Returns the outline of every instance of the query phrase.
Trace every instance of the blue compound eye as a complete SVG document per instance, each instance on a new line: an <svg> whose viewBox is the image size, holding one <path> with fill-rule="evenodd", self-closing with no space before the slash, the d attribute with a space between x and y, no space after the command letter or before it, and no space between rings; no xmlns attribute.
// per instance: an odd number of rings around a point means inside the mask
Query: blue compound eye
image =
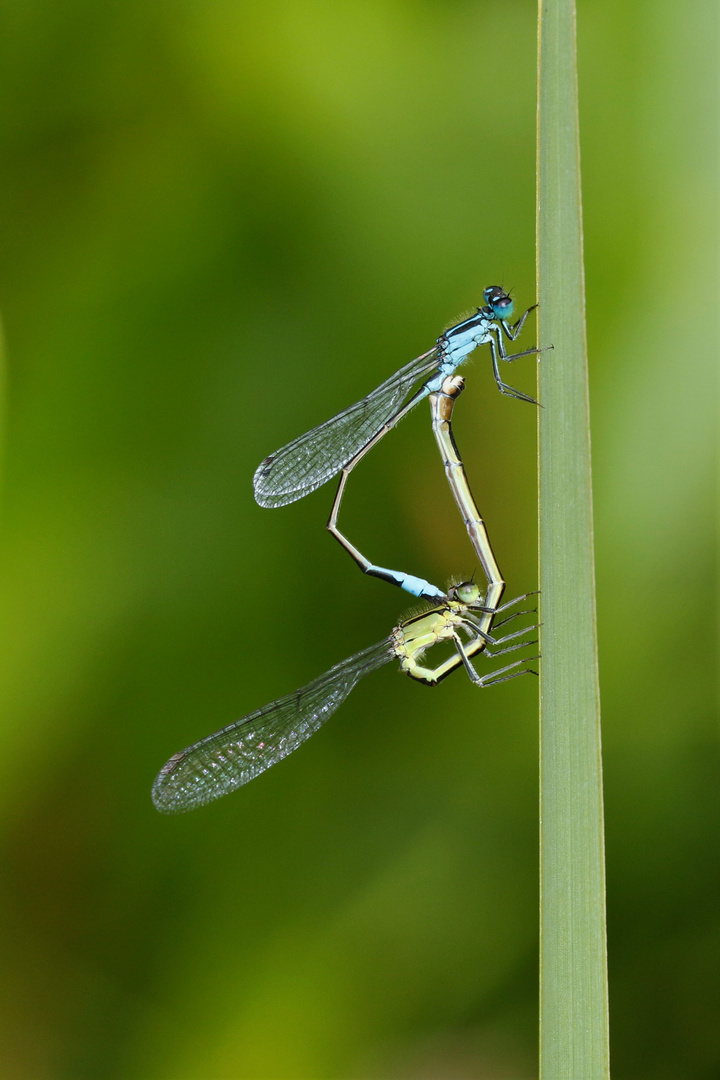
<svg viewBox="0 0 720 1080"><path fill-rule="evenodd" d="M496 318L501 319L506 319L512 316L513 310L513 302L509 295L501 288L497 286L492 286L485 289L484 294L486 302L491 308Z"/></svg>

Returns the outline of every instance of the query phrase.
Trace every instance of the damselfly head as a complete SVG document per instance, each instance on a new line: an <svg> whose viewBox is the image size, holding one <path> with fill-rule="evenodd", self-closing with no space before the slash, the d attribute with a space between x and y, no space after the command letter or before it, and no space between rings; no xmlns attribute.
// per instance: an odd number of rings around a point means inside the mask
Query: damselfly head
<svg viewBox="0 0 720 1080"><path fill-rule="evenodd" d="M454 599L465 605L472 605L478 602L481 595L479 586L472 581L466 581L453 586L449 591L448 595L451 600Z"/></svg>
<svg viewBox="0 0 720 1080"><path fill-rule="evenodd" d="M484 297L486 302L492 310L495 317L499 319L507 319L511 317L513 312L513 301L509 295L499 286L492 286L484 289Z"/></svg>

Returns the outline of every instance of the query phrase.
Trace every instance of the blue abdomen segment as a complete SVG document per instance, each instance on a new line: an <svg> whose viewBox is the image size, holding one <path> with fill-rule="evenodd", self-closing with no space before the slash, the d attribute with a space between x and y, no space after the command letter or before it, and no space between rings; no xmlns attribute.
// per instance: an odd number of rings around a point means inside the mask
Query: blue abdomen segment
<svg viewBox="0 0 720 1080"><path fill-rule="evenodd" d="M371 576L377 577L395 584L414 597L441 600L445 600L445 592L426 580L406 573L369 564L365 572Z"/></svg>

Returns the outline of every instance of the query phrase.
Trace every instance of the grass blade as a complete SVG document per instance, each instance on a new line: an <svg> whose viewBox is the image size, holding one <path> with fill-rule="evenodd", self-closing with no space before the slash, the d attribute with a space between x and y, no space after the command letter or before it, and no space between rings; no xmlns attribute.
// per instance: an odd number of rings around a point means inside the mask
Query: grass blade
<svg viewBox="0 0 720 1080"><path fill-rule="evenodd" d="M540 367L539 451L540 455L540 581L542 608L541 746L541 909L540 1074L543 1080L600 1080L609 1074L604 848L592 517L592 500L578 123L574 0L539 0L538 208L538 289L541 340L555 349L544 355Z"/></svg>

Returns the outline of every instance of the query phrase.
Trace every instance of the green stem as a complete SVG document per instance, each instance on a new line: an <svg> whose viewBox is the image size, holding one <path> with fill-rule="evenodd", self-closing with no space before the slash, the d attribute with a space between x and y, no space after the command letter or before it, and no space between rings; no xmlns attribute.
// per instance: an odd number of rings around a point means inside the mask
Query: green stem
<svg viewBox="0 0 720 1080"><path fill-rule="evenodd" d="M541 907L540 1074L543 1080L600 1080L609 1076L604 850L599 695L597 664L590 446L577 93L574 0L539 0L538 235L538 293L542 343L555 346L541 359L539 433L540 477L540 581L542 608L541 749Z"/></svg>

